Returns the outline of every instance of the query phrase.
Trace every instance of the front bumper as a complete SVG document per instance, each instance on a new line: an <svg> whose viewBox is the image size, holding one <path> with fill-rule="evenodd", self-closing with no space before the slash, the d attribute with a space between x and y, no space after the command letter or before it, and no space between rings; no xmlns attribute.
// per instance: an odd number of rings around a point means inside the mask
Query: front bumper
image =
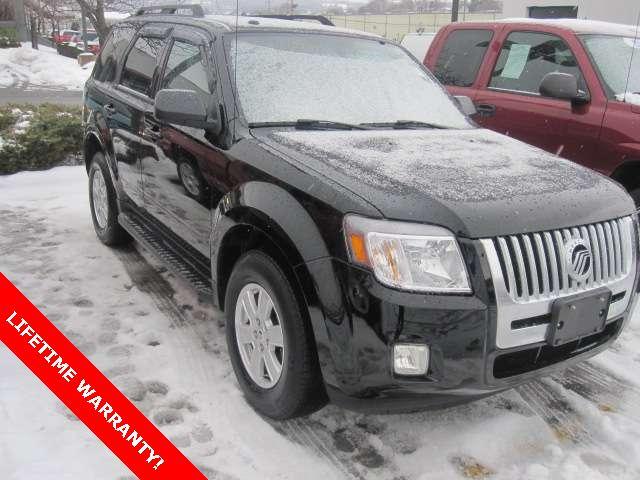
<svg viewBox="0 0 640 480"><path fill-rule="evenodd" d="M311 302L310 311L316 339L321 367L328 394L332 401L347 408L361 411L387 413L446 407L493 394L514 387L531 379L558 371L603 351L615 340L624 327L635 302L637 286L635 277L627 308L623 313L610 320L604 332L554 349L543 341L505 349L496 347L497 316L496 297L484 252L477 240L461 240L461 247L470 273L473 295L429 295L397 291L383 286L368 272L338 260L320 260L306 265L313 277L323 279L316 305ZM395 343L422 343L430 346L430 365L426 376L404 377L393 374L392 349ZM329 289L331 276L339 287ZM329 290L334 297L327 305L326 294Z"/></svg>

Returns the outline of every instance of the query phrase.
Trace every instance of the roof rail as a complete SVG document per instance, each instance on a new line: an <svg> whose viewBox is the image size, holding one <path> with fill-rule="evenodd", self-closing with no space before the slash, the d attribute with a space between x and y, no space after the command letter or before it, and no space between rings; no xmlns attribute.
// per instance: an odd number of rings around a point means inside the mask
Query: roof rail
<svg viewBox="0 0 640 480"><path fill-rule="evenodd" d="M189 10L191 11L191 16L196 17L204 17L204 11L201 5L197 4L176 4L174 5L158 5L138 8L134 14L134 16L138 16L150 14L177 14L178 11Z"/></svg>
<svg viewBox="0 0 640 480"><path fill-rule="evenodd" d="M294 14L290 15L280 14L264 14L260 15L250 15L252 16L264 18L270 18L288 20L311 20L316 21L323 25L330 26L335 26L333 22L326 17L322 15L298 15Z"/></svg>

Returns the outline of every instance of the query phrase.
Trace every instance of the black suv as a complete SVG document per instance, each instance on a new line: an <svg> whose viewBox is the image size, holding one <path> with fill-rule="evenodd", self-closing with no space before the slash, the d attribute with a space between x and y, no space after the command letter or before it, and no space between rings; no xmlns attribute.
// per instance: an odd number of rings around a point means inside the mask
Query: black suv
<svg viewBox="0 0 640 480"><path fill-rule="evenodd" d="M379 37L311 23L260 18L181 15L166 12L138 14L114 27L86 84L84 105L85 155L93 220L98 237L109 246L137 239L203 290L226 312L228 350L245 397L261 414L282 419L311 412L331 400L351 408L383 412L443 406L495 393L602 351L618 336L635 301L638 244L634 204L621 187L594 172L473 124L430 73L402 48Z"/></svg>

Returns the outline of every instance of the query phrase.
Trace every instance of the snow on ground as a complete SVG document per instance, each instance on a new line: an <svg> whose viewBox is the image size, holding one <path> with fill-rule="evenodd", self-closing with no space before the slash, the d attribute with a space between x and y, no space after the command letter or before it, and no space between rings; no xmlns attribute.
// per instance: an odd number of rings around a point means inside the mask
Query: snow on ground
<svg viewBox="0 0 640 480"><path fill-rule="evenodd" d="M407 415L377 416L358 414L330 406L306 419L271 424L254 413L243 400L227 358L221 315L180 279L173 276L139 247L112 250L100 244L92 231L86 192L87 177L83 167L62 167L44 172L23 173L0 178L0 269L211 479L347 479L418 480L470 478L557 480L570 479L637 479L640 475L640 369L640 321L636 317L611 351L566 371L563 375L538 381L497 396L446 410ZM4 346L0 348L0 478L8 480L84 478L105 479L131 479L125 468Z"/></svg>
<svg viewBox="0 0 640 480"><path fill-rule="evenodd" d="M24 43L18 48L0 49L0 87L23 87L33 86L39 88L81 90L92 70L93 63L80 67L77 61L57 54L55 49L41 45L38 50L32 49L30 44Z"/></svg>

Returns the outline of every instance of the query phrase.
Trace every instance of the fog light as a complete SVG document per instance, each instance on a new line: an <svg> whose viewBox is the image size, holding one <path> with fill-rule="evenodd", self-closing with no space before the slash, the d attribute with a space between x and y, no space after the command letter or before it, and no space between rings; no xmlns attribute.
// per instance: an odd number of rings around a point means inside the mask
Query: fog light
<svg viewBox="0 0 640 480"><path fill-rule="evenodd" d="M394 370L396 374L405 375L422 375L426 374L429 362L429 348L427 345L407 344L396 344L394 347Z"/></svg>

